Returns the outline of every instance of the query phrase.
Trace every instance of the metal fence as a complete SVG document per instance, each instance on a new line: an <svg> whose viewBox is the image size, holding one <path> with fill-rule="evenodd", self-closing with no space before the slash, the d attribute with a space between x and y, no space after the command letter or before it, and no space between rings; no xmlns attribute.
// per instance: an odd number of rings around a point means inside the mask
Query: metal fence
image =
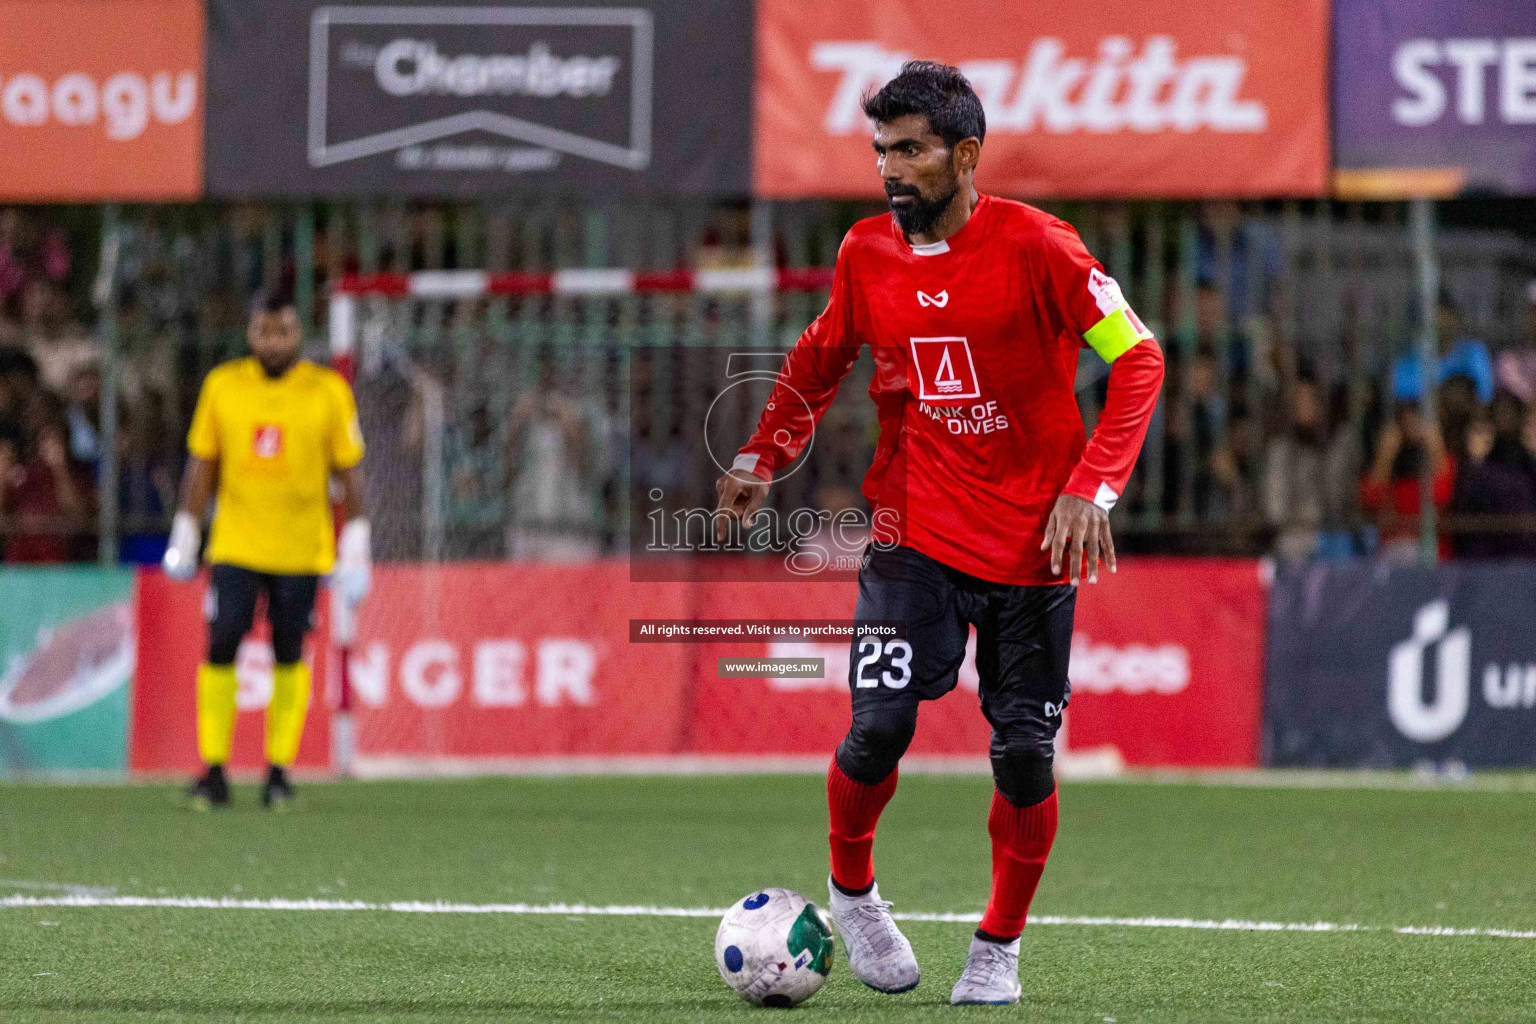
<svg viewBox="0 0 1536 1024"><path fill-rule="evenodd" d="M1410 350L1417 322L1413 263L1402 204L1105 202L1044 205L1076 226L1170 353L1166 389L1131 488L1115 515L1127 549L1150 551L1265 551L1294 523L1264 492L1276 441L1290 428L1298 386L1316 393L1337 492L1301 526L1355 536L1367 525L1356 486L1390 407L1390 360ZM89 295L83 266L71 276L73 307L109 352L105 375L122 400L103 402L97 481L102 556L150 550L167 517L187 422L203 374L220 361L243 354L246 301L262 285L290 281L316 357L323 357L330 285L344 274L462 268L527 272L608 267L647 271L715 267L829 267L847 225L880 207L855 203L600 203L547 198L470 204L264 204L149 207L68 213L83 265L93 240L115 256L114 287ZM529 494L528 459L557 459L565 522L542 525L582 539L575 552L621 548L628 466L637 420L627 396L645 394L645 436L659 440L700 421L711 391L691 376L687 359L646 360L644 389L630 387L635 351L698 347L787 348L825 303L825 292L726 297L686 294L511 298L374 304L368 318L374 356L357 384L373 452L371 500L384 509L383 554L399 557L514 557L527 530ZM1531 343L1527 287L1536 274L1536 244L1505 231L1447 229L1436 238L1441 280L1465 333L1497 349ZM1080 405L1090 427L1103 401L1104 369L1088 357L1079 376ZM854 445L872 446L873 408L856 401L836 421ZM865 461L843 455L815 476L855 493ZM797 483L774 497L791 505L818 500ZM530 433L543 415L569 421L554 435ZM680 467L707 487L714 474L701 465ZM843 390L863 390L859 369Z"/></svg>

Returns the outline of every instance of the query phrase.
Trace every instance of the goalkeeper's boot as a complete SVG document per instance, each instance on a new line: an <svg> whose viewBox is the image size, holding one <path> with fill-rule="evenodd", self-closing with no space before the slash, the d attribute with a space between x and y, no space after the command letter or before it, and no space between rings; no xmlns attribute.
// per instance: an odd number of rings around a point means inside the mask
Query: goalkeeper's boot
<svg viewBox="0 0 1536 1024"><path fill-rule="evenodd" d="M839 891L829 876L829 892L831 913L845 948L850 970L865 985L879 992L893 994L910 991L919 984L920 972L910 944L897 926L890 911L891 903L881 899L877 886L861 896L848 896Z"/></svg>
<svg viewBox="0 0 1536 1024"><path fill-rule="evenodd" d="M973 936L965 967L952 992L951 1005L980 1004L1000 1005L1020 1002L1021 988L1018 977L1019 942L1017 938L1008 943L995 943Z"/></svg>
<svg viewBox="0 0 1536 1024"><path fill-rule="evenodd" d="M197 779L188 790L187 794L191 808L200 811L206 811L216 807L227 807L230 803L230 788L222 765L210 765L202 776Z"/></svg>
<svg viewBox="0 0 1536 1024"><path fill-rule="evenodd" d="M283 768L277 765L271 765L261 791L261 802L263 806L273 810L286 810L294 801L294 792Z"/></svg>

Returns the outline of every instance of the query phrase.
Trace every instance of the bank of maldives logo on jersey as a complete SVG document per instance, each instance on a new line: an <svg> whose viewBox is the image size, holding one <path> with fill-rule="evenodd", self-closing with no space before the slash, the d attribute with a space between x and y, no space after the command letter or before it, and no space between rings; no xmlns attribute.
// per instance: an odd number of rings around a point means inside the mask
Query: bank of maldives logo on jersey
<svg viewBox="0 0 1536 1024"><path fill-rule="evenodd" d="M958 336L914 337L910 339L913 371L918 385L918 399L928 401L940 401L975 398L980 397L979 384L967 338Z"/></svg>
<svg viewBox="0 0 1536 1024"><path fill-rule="evenodd" d="M274 459L282 455L283 443L283 430L281 426L276 424L259 424L254 427L252 445L255 456L265 459Z"/></svg>

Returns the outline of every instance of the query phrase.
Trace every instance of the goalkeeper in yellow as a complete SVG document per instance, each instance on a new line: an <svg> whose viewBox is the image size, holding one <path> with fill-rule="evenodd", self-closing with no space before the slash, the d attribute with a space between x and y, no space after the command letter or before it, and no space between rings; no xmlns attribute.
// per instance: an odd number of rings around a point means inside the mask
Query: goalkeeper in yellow
<svg viewBox="0 0 1536 1024"><path fill-rule="evenodd" d="M282 808L294 797L286 772L296 757L310 696L310 672L302 657L303 639L310 629L320 577L330 572L339 596L354 608L365 595L370 581L369 526L362 514L361 460L364 450L352 391L341 375L299 357L301 329L294 303L286 293L270 290L254 303L247 333L253 355L215 367L203 384L188 436L189 459L163 567L169 576L186 581L197 572L201 522L211 498L217 500L205 558L212 565L205 609L209 625L208 659L199 667L196 684L198 747L207 768L188 793L196 807L227 806L230 796L225 769L231 750L236 711L235 652L253 623L259 595L265 594L275 660L272 697L266 713L265 747L269 770L260 795L265 806ZM343 527L336 543L330 501L331 479L339 481Z"/></svg>

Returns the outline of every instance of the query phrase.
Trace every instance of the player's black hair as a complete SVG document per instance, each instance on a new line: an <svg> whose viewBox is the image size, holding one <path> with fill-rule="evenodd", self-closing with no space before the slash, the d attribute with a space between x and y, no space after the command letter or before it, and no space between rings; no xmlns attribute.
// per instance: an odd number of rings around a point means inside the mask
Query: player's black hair
<svg viewBox="0 0 1536 1024"><path fill-rule="evenodd" d="M251 316L261 313L277 313L286 308L296 308L296 300L292 289L284 285L262 287L253 295L250 306Z"/></svg>
<svg viewBox="0 0 1536 1024"><path fill-rule="evenodd" d="M899 74L877 91L864 97L862 103L864 114L875 122L887 122L907 115L925 115L932 130L950 147L970 136L984 142L986 128L983 107L971 85L958 68L933 61L909 61L903 65Z"/></svg>

